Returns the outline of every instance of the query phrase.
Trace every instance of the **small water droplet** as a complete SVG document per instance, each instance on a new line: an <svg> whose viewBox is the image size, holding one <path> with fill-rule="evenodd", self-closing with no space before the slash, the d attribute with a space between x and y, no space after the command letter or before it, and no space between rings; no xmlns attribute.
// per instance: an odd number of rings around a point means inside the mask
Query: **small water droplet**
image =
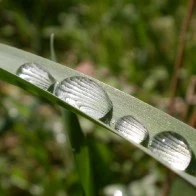
<svg viewBox="0 0 196 196"><path fill-rule="evenodd" d="M116 122L116 120L114 119L113 120L112 118L111 123L113 126Z"/></svg>
<svg viewBox="0 0 196 196"><path fill-rule="evenodd" d="M178 169L179 170L184 170L188 167L192 157L191 155L191 151L187 142L183 137L178 134L174 132L168 131L157 134L149 143L149 148L152 152L158 156L174 168Z"/></svg>
<svg viewBox="0 0 196 196"><path fill-rule="evenodd" d="M125 137L129 140L134 142L136 143L140 143L146 139L148 135L148 132L146 128L140 122L130 115L122 117L118 120L115 126L115 130L116 130Z"/></svg>
<svg viewBox="0 0 196 196"><path fill-rule="evenodd" d="M112 112L112 103L107 94L101 86L94 81L88 78L79 76L74 76L64 80L59 84L55 90L55 95L59 97L61 99L69 104L85 113L90 116L94 118L106 121L105 118L106 117Z"/></svg>
<svg viewBox="0 0 196 196"><path fill-rule="evenodd" d="M50 89L48 88L56 82L52 75L47 71L46 72L45 68L40 65L36 63L26 63L22 65L21 65L17 71L17 75L23 79L45 90Z"/></svg>

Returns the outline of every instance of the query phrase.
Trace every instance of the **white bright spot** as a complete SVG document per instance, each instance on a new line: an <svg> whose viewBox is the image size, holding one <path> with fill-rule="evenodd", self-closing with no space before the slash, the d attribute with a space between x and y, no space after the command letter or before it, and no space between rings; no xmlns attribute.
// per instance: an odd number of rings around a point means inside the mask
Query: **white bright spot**
<svg viewBox="0 0 196 196"><path fill-rule="evenodd" d="M114 193L114 196L123 196L122 192L120 190L116 190Z"/></svg>

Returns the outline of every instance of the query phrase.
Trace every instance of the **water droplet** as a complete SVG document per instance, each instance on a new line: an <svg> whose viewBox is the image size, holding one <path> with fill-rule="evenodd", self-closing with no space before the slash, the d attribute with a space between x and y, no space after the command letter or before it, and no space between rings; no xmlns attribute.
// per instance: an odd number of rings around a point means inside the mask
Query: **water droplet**
<svg viewBox="0 0 196 196"><path fill-rule="evenodd" d="M185 170L188 166L191 160L191 151L187 142L183 137L176 133L170 131L166 131L158 134L150 141L149 146L150 150L174 168L178 169L179 170Z"/></svg>
<svg viewBox="0 0 196 196"><path fill-rule="evenodd" d="M113 126L116 122L116 120L114 119L113 120L112 118L111 123Z"/></svg>
<svg viewBox="0 0 196 196"><path fill-rule="evenodd" d="M46 90L52 85L56 82L52 75L47 71L46 72L45 68L40 65L36 63L24 63L26 64L21 65L17 71L17 75L23 79L45 90Z"/></svg>
<svg viewBox="0 0 196 196"><path fill-rule="evenodd" d="M148 135L148 132L146 128L140 122L130 115L122 117L118 120L115 126L115 130L116 130L122 135L127 138L127 139L136 143L140 143L146 139Z"/></svg>
<svg viewBox="0 0 196 196"><path fill-rule="evenodd" d="M64 80L59 84L55 90L55 93L58 97L74 107L77 108L88 115L94 118L102 120L109 115L112 111L112 103L109 98L107 94L99 84L98 84L94 81L88 78L79 76L74 76Z"/></svg>

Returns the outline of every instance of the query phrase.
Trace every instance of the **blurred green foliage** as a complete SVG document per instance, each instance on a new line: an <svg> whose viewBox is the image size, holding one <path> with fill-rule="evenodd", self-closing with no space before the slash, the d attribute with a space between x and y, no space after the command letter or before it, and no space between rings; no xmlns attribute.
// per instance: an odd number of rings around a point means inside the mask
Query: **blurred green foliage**
<svg viewBox="0 0 196 196"><path fill-rule="evenodd" d="M97 1L83 0L79 1L73 0L19 0L15 1L9 0L0 0L0 41L35 53L48 58L50 54L50 34L55 33L55 48L58 61L74 68L78 65L87 66L96 71L95 76L105 82L134 95L166 111L170 83L180 29L186 9L186 2L182 0L178 1L149 0L145 1L137 0L113 0ZM12 86L0 82L0 195L81 195L81 187L73 163L71 152L62 125L59 109L52 106L44 100L37 99ZM96 183L97 195L109 195L117 189L121 189L128 195L157 195L161 192L165 174L165 169L161 167L154 161L137 149L113 135L81 118L81 124L86 133L89 140ZM196 74L196 32L195 23L196 19L194 13L187 34L187 40L183 62L184 66L180 74L181 84L179 89L176 115L181 118L186 102L185 97L188 84L192 75Z"/></svg>

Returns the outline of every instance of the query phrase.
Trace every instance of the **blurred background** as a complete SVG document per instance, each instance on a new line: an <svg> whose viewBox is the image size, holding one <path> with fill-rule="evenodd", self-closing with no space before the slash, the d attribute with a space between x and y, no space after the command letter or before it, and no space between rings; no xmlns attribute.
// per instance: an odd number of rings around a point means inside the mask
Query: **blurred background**
<svg viewBox="0 0 196 196"><path fill-rule="evenodd" d="M0 42L37 54L46 58L50 58L50 34L55 33L55 49L58 61L60 63L92 76L104 82L136 97L166 112L170 101L171 83L177 51L180 31L186 14L187 6L187 1L183 0L164 1L160 0L111 0L99 1L83 0L79 1L73 0L16 0L0 0ZM80 195L81 188L70 148L63 125L60 109L41 99L37 98L14 86L0 82L0 195ZM92 156L93 168L96 180L97 195L116 196L126 195L141 196L154 196L163 194L168 173L165 168L139 150L120 138L84 119L79 117L82 128L89 136ZM185 45L181 68L179 73L180 83L174 98L172 115L194 127L196 123L196 94L196 13L194 12L190 20L186 33Z"/></svg>

